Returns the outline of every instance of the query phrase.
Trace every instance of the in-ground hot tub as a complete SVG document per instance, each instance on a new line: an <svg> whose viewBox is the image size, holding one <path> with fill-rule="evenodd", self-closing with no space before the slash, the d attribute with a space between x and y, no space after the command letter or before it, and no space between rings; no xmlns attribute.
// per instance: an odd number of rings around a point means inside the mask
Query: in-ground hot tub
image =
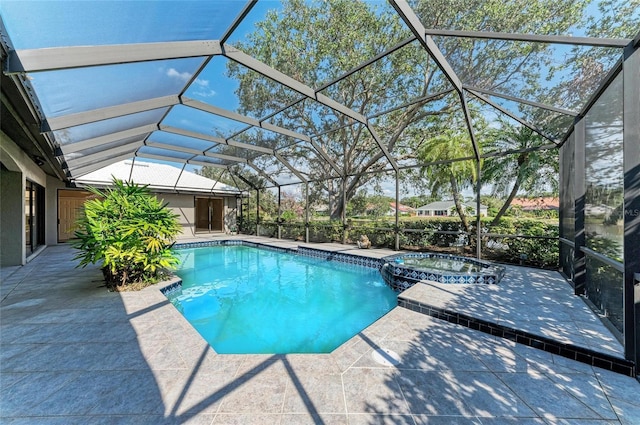
<svg viewBox="0 0 640 425"><path fill-rule="evenodd" d="M505 267L493 264L488 262L470 258L446 254L426 253L405 253L385 257L381 272L385 280L393 289L401 291L408 288L421 281L430 281L449 284L497 284L505 274Z"/></svg>

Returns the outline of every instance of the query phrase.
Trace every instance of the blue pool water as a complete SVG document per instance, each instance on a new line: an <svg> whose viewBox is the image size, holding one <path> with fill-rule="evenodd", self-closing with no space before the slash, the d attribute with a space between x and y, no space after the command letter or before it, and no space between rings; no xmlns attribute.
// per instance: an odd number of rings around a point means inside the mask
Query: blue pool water
<svg viewBox="0 0 640 425"><path fill-rule="evenodd" d="M257 353L283 354L288 353L325 353L330 352L392 309L397 303L397 294L386 285L378 270L370 268L314 259L245 246L215 246L211 247L177 250L182 262L176 274L182 279L182 290L168 294L170 300L217 352L222 354Z"/></svg>

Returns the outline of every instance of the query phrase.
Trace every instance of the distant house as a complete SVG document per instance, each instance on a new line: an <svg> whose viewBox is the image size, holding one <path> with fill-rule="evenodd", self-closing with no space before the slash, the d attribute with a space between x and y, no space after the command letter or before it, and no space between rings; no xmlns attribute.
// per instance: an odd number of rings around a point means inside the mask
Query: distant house
<svg viewBox="0 0 640 425"><path fill-rule="evenodd" d="M401 204L398 204L398 206L396 209L396 203L392 202L389 202L390 208L386 215L391 216L395 216L397 208L399 215L412 215L415 213L415 209L409 206Z"/></svg>
<svg viewBox="0 0 640 425"><path fill-rule="evenodd" d="M416 209L417 216L450 216L457 215L454 200L448 200L446 201L437 201L420 207ZM468 214L473 216L476 215L476 204L461 203L463 207ZM488 207L480 204L480 216L487 216Z"/></svg>
<svg viewBox="0 0 640 425"><path fill-rule="evenodd" d="M220 232L228 232L236 228L239 203L238 199L244 195L236 188L184 169L161 163L125 160L117 162L77 178L75 182L78 188L94 187L107 188L111 186L113 178L133 182L140 185L147 185L149 190L167 203L167 207L177 214L182 230L177 239L192 237L197 233ZM71 230L81 206L90 195L87 191L58 189L59 242L71 238L73 234Z"/></svg>
<svg viewBox="0 0 640 425"><path fill-rule="evenodd" d="M559 210L559 197L538 197L536 198L514 198L511 203L511 206L516 206L520 207L524 211L555 211Z"/></svg>

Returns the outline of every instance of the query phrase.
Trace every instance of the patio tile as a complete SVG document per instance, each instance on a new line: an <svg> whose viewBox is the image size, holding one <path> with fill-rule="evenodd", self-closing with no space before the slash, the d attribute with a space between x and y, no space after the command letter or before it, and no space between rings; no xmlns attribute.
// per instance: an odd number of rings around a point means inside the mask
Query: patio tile
<svg viewBox="0 0 640 425"><path fill-rule="evenodd" d="M21 416L34 416L35 409L43 403L53 394L60 393L61 389L66 387L75 380L78 374L74 372L43 372L41 373L30 373L23 379L18 382L14 383L9 391L3 391L0 400L0 418L4 417ZM64 407L61 405L56 414L61 414L60 410Z"/></svg>
<svg viewBox="0 0 640 425"><path fill-rule="evenodd" d="M603 420L594 420L588 419L590 420L580 419L567 419L561 418L559 419L549 419L544 422L545 424L554 425L611 425L618 424L621 423L617 421Z"/></svg>
<svg viewBox="0 0 640 425"><path fill-rule="evenodd" d="M279 413L275 414L245 414L223 413L215 415L212 425L280 425L282 416Z"/></svg>
<svg viewBox="0 0 640 425"><path fill-rule="evenodd" d="M594 368L596 372L595 374L606 395L610 401L617 400L636 406L640 409L640 389L637 382L634 378L628 377L612 372Z"/></svg>
<svg viewBox="0 0 640 425"><path fill-rule="evenodd" d="M612 399L611 403L616 414L619 419L621 424L626 425L637 425L640 421L640 409L637 405L625 402L625 401L617 399Z"/></svg>
<svg viewBox="0 0 640 425"><path fill-rule="evenodd" d="M478 419L480 424L485 425L546 425L547 423L543 419L539 418L523 418L519 417L515 418L505 417L483 417Z"/></svg>
<svg viewBox="0 0 640 425"><path fill-rule="evenodd" d="M27 417L11 418L2 418L2 423L6 425L83 425L87 423L87 418L84 416L39 416L41 417L33 416L25 416ZM96 421L91 423L97 423Z"/></svg>
<svg viewBox="0 0 640 425"><path fill-rule="evenodd" d="M288 354L283 357L283 363L296 374L339 374L341 371L333 356L329 354Z"/></svg>
<svg viewBox="0 0 640 425"><path fill-rule="evenodd" d="M79 373L62 391L57 392L38 405L32 412L43 415L62 414L163 414L164 410L158 389L152 374L148 371L99 371Z"/></svg>
<svg viewBox="0 0 640 425"><path fill-rule="evenodd" d="M380 369L360 369L354 368L347 371L343 374L343 385L347 409L347 413L376 413L399 414L407 414L411 412L403 394L396 380L397 372L395 371Z"/></svg>
<svg viewBox="0 0 640 425"><path fill-rule="evenodd" d="M348 421L347 415L343 414L303 414L282 414L280 425L347 425L347 424L351 425L353 423Z"/></svg>
<svg viewBox="0 0 640 425"><path fill-rule="evenodd" d="M415 425L414 417L410 415L388 414L360 413L362 414L348 414L348 421L349 425Z"/></svg>
<svg viewBox="0 0 640 425"><path fill-rule="evenodd" d="M169 417L165 417L161 415L105 415L101 416L92 416L87 418L87 423L94 425L148 425L165 424L170 425L174 424L205 425L209 425L213 422L214 415L200 415L193 417L181 417L175 418Z"/></svg>
<svg viewBox="0 0 640 425"><path fill-rule="evenodd" d="M570 374L551 373L546 375L561 389L569 393L586 405L603 419L617 419L610 402L607 398L596 376L576 373Z"/></svg>
<svg viewBox="0 0 640 425"><path fill-rule="evenodd" d="M307 412L311 414L336 413L346 413L345 408L345 400L342 383L342 377L338 374L329 375L325 374L311 374L307 373L297 374L290 373L286 389L283 407L283 413L302 413Z"/></svg>
<svg viewBox="0 0 640 425"><path fill-rule="evenodd" d="M472 415L480 417L535 417L536 415L516 394L496 377L493 373L485 372L453 372L454 379L459 388L460 397Z"/></svg>
<svg viewBox="0 0 640 425"><path fill-rule="evenodd" d="M383 365L377 362L374 357L375 351L372 350L360 358L352 367L355 368L377 368L400 369L436 370L442 368L437 358L428 355L428 351L422 344L412 341L397 341L389 340L381 344L381 348L389 350L398 355L400 362L396 365Z"/></svg>
<svg viewBox="0 0 640 425"><path fill-rule="evenodd" d="M419 414L457 416L471 416L472 412L470 408L466 406L460 393L461 387L456 381L451 371L440 371L436 372L424 371L412 371L400 371L398 379L400 386L412 413Z"/></svg>
<svg viewBox="0 0 640 425"><path fill-rule="evenodd" d="M284 375L259 373L257 374L245 374L234 378L226 390L226 394L219 409L219 413L281 413L287 383L287 379Z"/></svg>
<svg viewBox="0 0 640 425"><path fill-rule="evenodd" d="M562 386L557 384L553 381L543 374L533 372L531 373L512 373L514 374L500 373L496 375L539 416L543 418L605 419L586 405L581 402Z"/></svg>

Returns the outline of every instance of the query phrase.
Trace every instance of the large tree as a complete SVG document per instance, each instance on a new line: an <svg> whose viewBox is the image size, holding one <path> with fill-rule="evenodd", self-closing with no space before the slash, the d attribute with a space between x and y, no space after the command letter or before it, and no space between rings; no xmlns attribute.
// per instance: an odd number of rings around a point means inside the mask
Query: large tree
<svg viewBox="0 0 640 425"><path fill-rule="evenodd" d="M304 100L273 116L273 112L300 99L300 95L274 81L233 62L229 63L228 74L238 80L239 112L260 118L267 117L268 122L311 136L318 147L265 132L260 133L261 142L278 148L283 156L310 180L330 182L333 187L320 183L311 187L332 197L332 218L340 217L343 211L342 184L335 184L337 176L345 175L346 201L350 200L362 186L381 176L373 172L391 169L389 162L368 129L373 128L386 149L399 162L414 160L422 142L438 136L444 125L433 117L447 116L459 108L459 97L455 93L440 97L434 104L420 98L452 88L450 83L416 40L338 82L324 86L360 64L413 35L390 6L353 0L314 1L284 0L281 10L268 12L264 20L255 23L255 30L234 46L272 67L317 90L322 94L369 118L368 127L328 107ZM428 0L411 2L425 28L486 30L517 33L563 34L580 19L586 1L564 0L521 0L508 2L493 0ZM544 44L458 38L436 38L436 42L459 77L467 84L519 94L538 88L541 70L551 62L550 52ZM284 166L266 154L254 161L275 173ZM431 128L431 137L413 137L416 130L423 134ZM256 134L245 134L249 143ZM473 152L468 145L468 152L460 153L467 157ZM327 156L334 166L330 166L323 156Z"/></svg>

